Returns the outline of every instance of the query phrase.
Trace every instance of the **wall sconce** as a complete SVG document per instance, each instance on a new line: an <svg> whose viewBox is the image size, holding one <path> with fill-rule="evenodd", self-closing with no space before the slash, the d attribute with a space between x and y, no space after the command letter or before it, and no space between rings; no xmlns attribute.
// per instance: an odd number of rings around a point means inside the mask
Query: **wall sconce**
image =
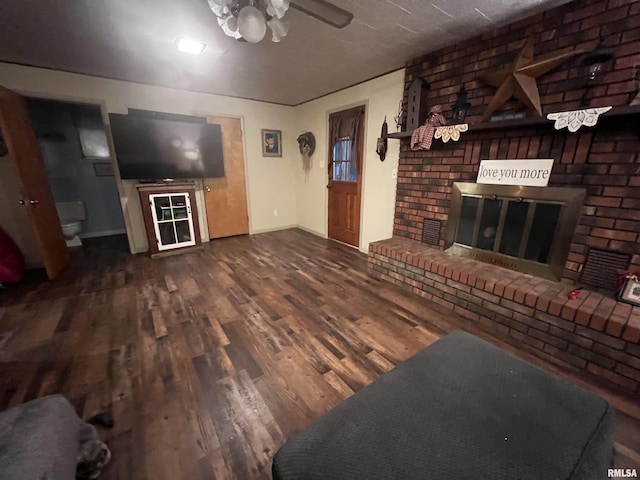
<svg viewBox="0 0 640 480"><path fill-rule="evenodd" d="M582 65L589 66L589 72L585 86L585 91L581 99L580 107L588 107L592 98L592 88L597 84L598 78L602 71L603 64L613 58L612 52L600 41L593 51L586 55L582 61Z"/></svg>
<svg viewBox="0 0 640 480"><path fill-rule="evenodd" d="M460 88L456 101L452 106L453 116L452 123L453 125L465 123L465 119L469 109L471 105L467 100L467 92L463 84Z"/></svg>

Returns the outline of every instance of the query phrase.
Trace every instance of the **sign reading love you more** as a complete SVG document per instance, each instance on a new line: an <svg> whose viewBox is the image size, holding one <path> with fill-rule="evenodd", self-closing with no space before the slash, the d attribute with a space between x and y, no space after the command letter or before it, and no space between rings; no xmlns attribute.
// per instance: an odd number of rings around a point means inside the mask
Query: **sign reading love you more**
<svg viewBox="0 0 640 480"><path fill-rule="evenodd" d="M526 186L534 186L543 187L547 187L553 164L554 159L530 159L526 160L485 160L481 161L477 178L477 183L488 184Z"/></svg>

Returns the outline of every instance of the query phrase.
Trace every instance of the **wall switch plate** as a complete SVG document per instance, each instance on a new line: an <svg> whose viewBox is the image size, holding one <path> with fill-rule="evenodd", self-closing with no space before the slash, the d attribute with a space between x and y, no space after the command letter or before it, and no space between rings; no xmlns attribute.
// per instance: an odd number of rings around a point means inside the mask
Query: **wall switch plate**
<svg viewBox="0 0 640 480"><path fill-rule="evenodd" d="M397 169L393 169L392 172L392 176L390 177L394 180L397 179L398 174L398 170Z"/></svg>
<svg viewBox="0 0 640 480"><path fill-rule="evenodd" d="M319 166L320 168L324 168L325 167L325 163L324 160L320 160L319 162Z"/></svg>
<svg viewBox="0 0 640 480"><path fill-rule="evenodd" d="M273 210L273 216L276 217L278 216L278 210Z"/></svg>

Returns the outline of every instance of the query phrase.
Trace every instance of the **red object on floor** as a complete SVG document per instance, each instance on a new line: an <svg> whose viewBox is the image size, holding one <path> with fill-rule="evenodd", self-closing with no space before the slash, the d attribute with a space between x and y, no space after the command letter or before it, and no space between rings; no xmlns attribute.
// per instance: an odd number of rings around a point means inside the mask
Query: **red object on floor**
<svg viewBox="0 0 640 480"><path fill-rule="evenodd" d="M7 233L0 229L0 282L13 283L19 282L23 277L25 269L25 263L21 251L13 240Z"/></svg>
<svg viewBox="0 0 640 480"><path fill-rule="evenodd" d="M582 288L578 288L578 289L573 290L568 293L568 298L572 300L578 297Z"/></svg>

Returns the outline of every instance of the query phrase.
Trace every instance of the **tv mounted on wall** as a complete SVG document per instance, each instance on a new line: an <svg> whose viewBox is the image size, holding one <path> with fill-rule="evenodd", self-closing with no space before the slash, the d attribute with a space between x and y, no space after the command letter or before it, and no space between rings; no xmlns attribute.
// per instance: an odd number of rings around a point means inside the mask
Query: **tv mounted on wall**
<svg viewBox="0 0 640 480"><path fill-rule="evenodd" d="M182 116L178 119L159 118L151 115L132 115L110 114L110 123L120 175L122 179L154 180L225 177L222 144L221 125L204 123L196 118L192 121L187 121L188 117Z"/></svg>

